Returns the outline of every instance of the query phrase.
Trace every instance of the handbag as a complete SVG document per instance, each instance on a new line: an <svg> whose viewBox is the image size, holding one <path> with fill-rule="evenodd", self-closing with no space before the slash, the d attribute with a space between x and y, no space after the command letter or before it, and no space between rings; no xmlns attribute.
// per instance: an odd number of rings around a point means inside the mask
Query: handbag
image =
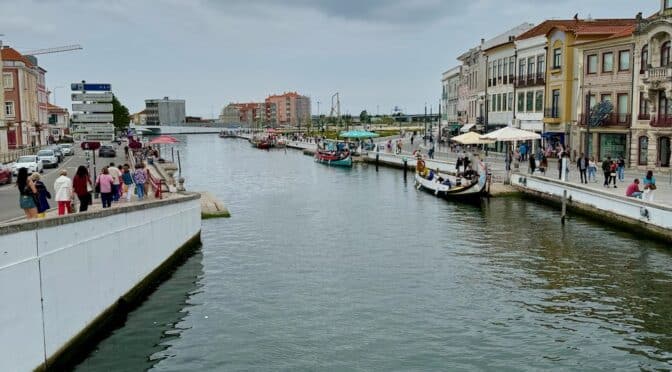
<svg viewBox="0 0 672 372"><path fill-rule="evenodd" d="M87 182L86 185L87 192L89 193L93 191L93 189L90 183Z"/></svg>
<svg viewBox="0 0 672 372"><path fill-rule="evenodd" d="M95 193L98 193L96 194L100 193L100 185L97 183L95 186Z"/></svg>
<svg viewBox="0 0 672 372"><path fill-rule="evenodd" d="M657 188L655 184L650 184L648 188L651 190L656 190Z"/></svg>

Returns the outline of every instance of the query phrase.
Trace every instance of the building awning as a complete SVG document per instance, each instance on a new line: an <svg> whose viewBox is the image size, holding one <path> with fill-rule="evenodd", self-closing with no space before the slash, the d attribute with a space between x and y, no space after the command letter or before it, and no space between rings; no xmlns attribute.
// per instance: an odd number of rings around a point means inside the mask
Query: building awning
<svg viewBox="0 0 672 372"><path fill-rule="evenodd" d="M465 124L460 130L460 132L465 133L469 132L476 124Z"/></svg>

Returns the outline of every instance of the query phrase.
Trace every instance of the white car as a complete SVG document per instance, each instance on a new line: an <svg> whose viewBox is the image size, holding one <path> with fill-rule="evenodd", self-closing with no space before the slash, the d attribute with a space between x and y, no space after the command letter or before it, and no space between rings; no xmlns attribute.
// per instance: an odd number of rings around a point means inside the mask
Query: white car
<svg viewBox="0 0 672 372"><path fill-rule="evenodd" d="M70 156L74 155L74 150L71 144L59 144L58 146L61 150L64 156Z"/></svg>
<svg viewBox="0 0 672 372"><path fill-rule="evenodd" d="M41 160L43 166L46 167L57 167L59 162L59 160L56 154L53 150L41 150L37 153L37 157Z"/></svg>
<svg viewBox="0 0 672 372"><path fill-rule="evenodd" d="M18 170L21 168L27 168L29 174L36 172L43 173L43 166L42 162L37 155L29 155L27 156L21 156L16 162L12 164L11 168L14 176L18 175Z"/></svg>

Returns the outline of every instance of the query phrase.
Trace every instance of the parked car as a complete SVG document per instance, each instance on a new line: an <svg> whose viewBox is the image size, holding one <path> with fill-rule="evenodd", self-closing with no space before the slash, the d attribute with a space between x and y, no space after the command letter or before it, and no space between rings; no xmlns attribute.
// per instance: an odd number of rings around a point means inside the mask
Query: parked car
<svg viewBox="0 0 672 372"><path fill-rule="evenodd" d="M111 146L107 145L103 145L99 148L98 153L99 157L116 157L116 150Z"/></svg>
<svg viewBox="0 0 672 372"><path fill-rule="evenodd" d="M10 167L6 165L2 164L0 164L0 184L10 184L12 181L12 171Z"/></svg>
<svg viewBox="0 0 672 372"><path fill-rule="evenodd" d="M37 154L37 156L42 163L43 167L51 167L53 168L58 166L59 161L58 157L54 151L52 150L40 150Z"/></svg>
<svg viewBox="0 0 672 372"><path fill-rule="evenodd" d="M52 150L57 158L58 159L58 163L61 163L64 159L64 155L60 148L56 145L45 148L48 150Z"/></svg>
<svg viewBox="0 0 672 372"><path fill-rule="evenodd" d="M37 172L42 173L43 171L43 164L37 155L29 155L25 156L21 156L16 162L12 164L11 169L14 176L18 175L18 170L21 168L27 168L29 173Z"/></svg>
<svg viewBox="0 0 672 372"><path fill-rule="evenodd" d="M59 144L58 146L62 152L64 156L70 156L74 155L74 149L72 145L70 144Z"/></svg>

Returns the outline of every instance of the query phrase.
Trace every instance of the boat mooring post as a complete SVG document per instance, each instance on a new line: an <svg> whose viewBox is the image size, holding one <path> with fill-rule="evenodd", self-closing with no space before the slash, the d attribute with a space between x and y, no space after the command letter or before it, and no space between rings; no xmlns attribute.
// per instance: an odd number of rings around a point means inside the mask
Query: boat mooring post
<svg viewBox="0 0 672 372"><path fill-rule="evenodd" d="M407 164L407 160L404 156L403 161L403 175L404 179L407 179L407 172L408 168Z"/></svg>
<svg viewBox="0 0 672 372"><path fill-rule="evenodd" d="M378 173L379 163L379 154L377 151L376 156L376 163L375 161L376 170Z"/></svg>
<svg viewBox="0 0 672 372"><path fill-rule="evenodd" d="M567 190L563 190L562 205L562 211L561 222L563 225L565 224L566 214L567 193Z"/></svg>

